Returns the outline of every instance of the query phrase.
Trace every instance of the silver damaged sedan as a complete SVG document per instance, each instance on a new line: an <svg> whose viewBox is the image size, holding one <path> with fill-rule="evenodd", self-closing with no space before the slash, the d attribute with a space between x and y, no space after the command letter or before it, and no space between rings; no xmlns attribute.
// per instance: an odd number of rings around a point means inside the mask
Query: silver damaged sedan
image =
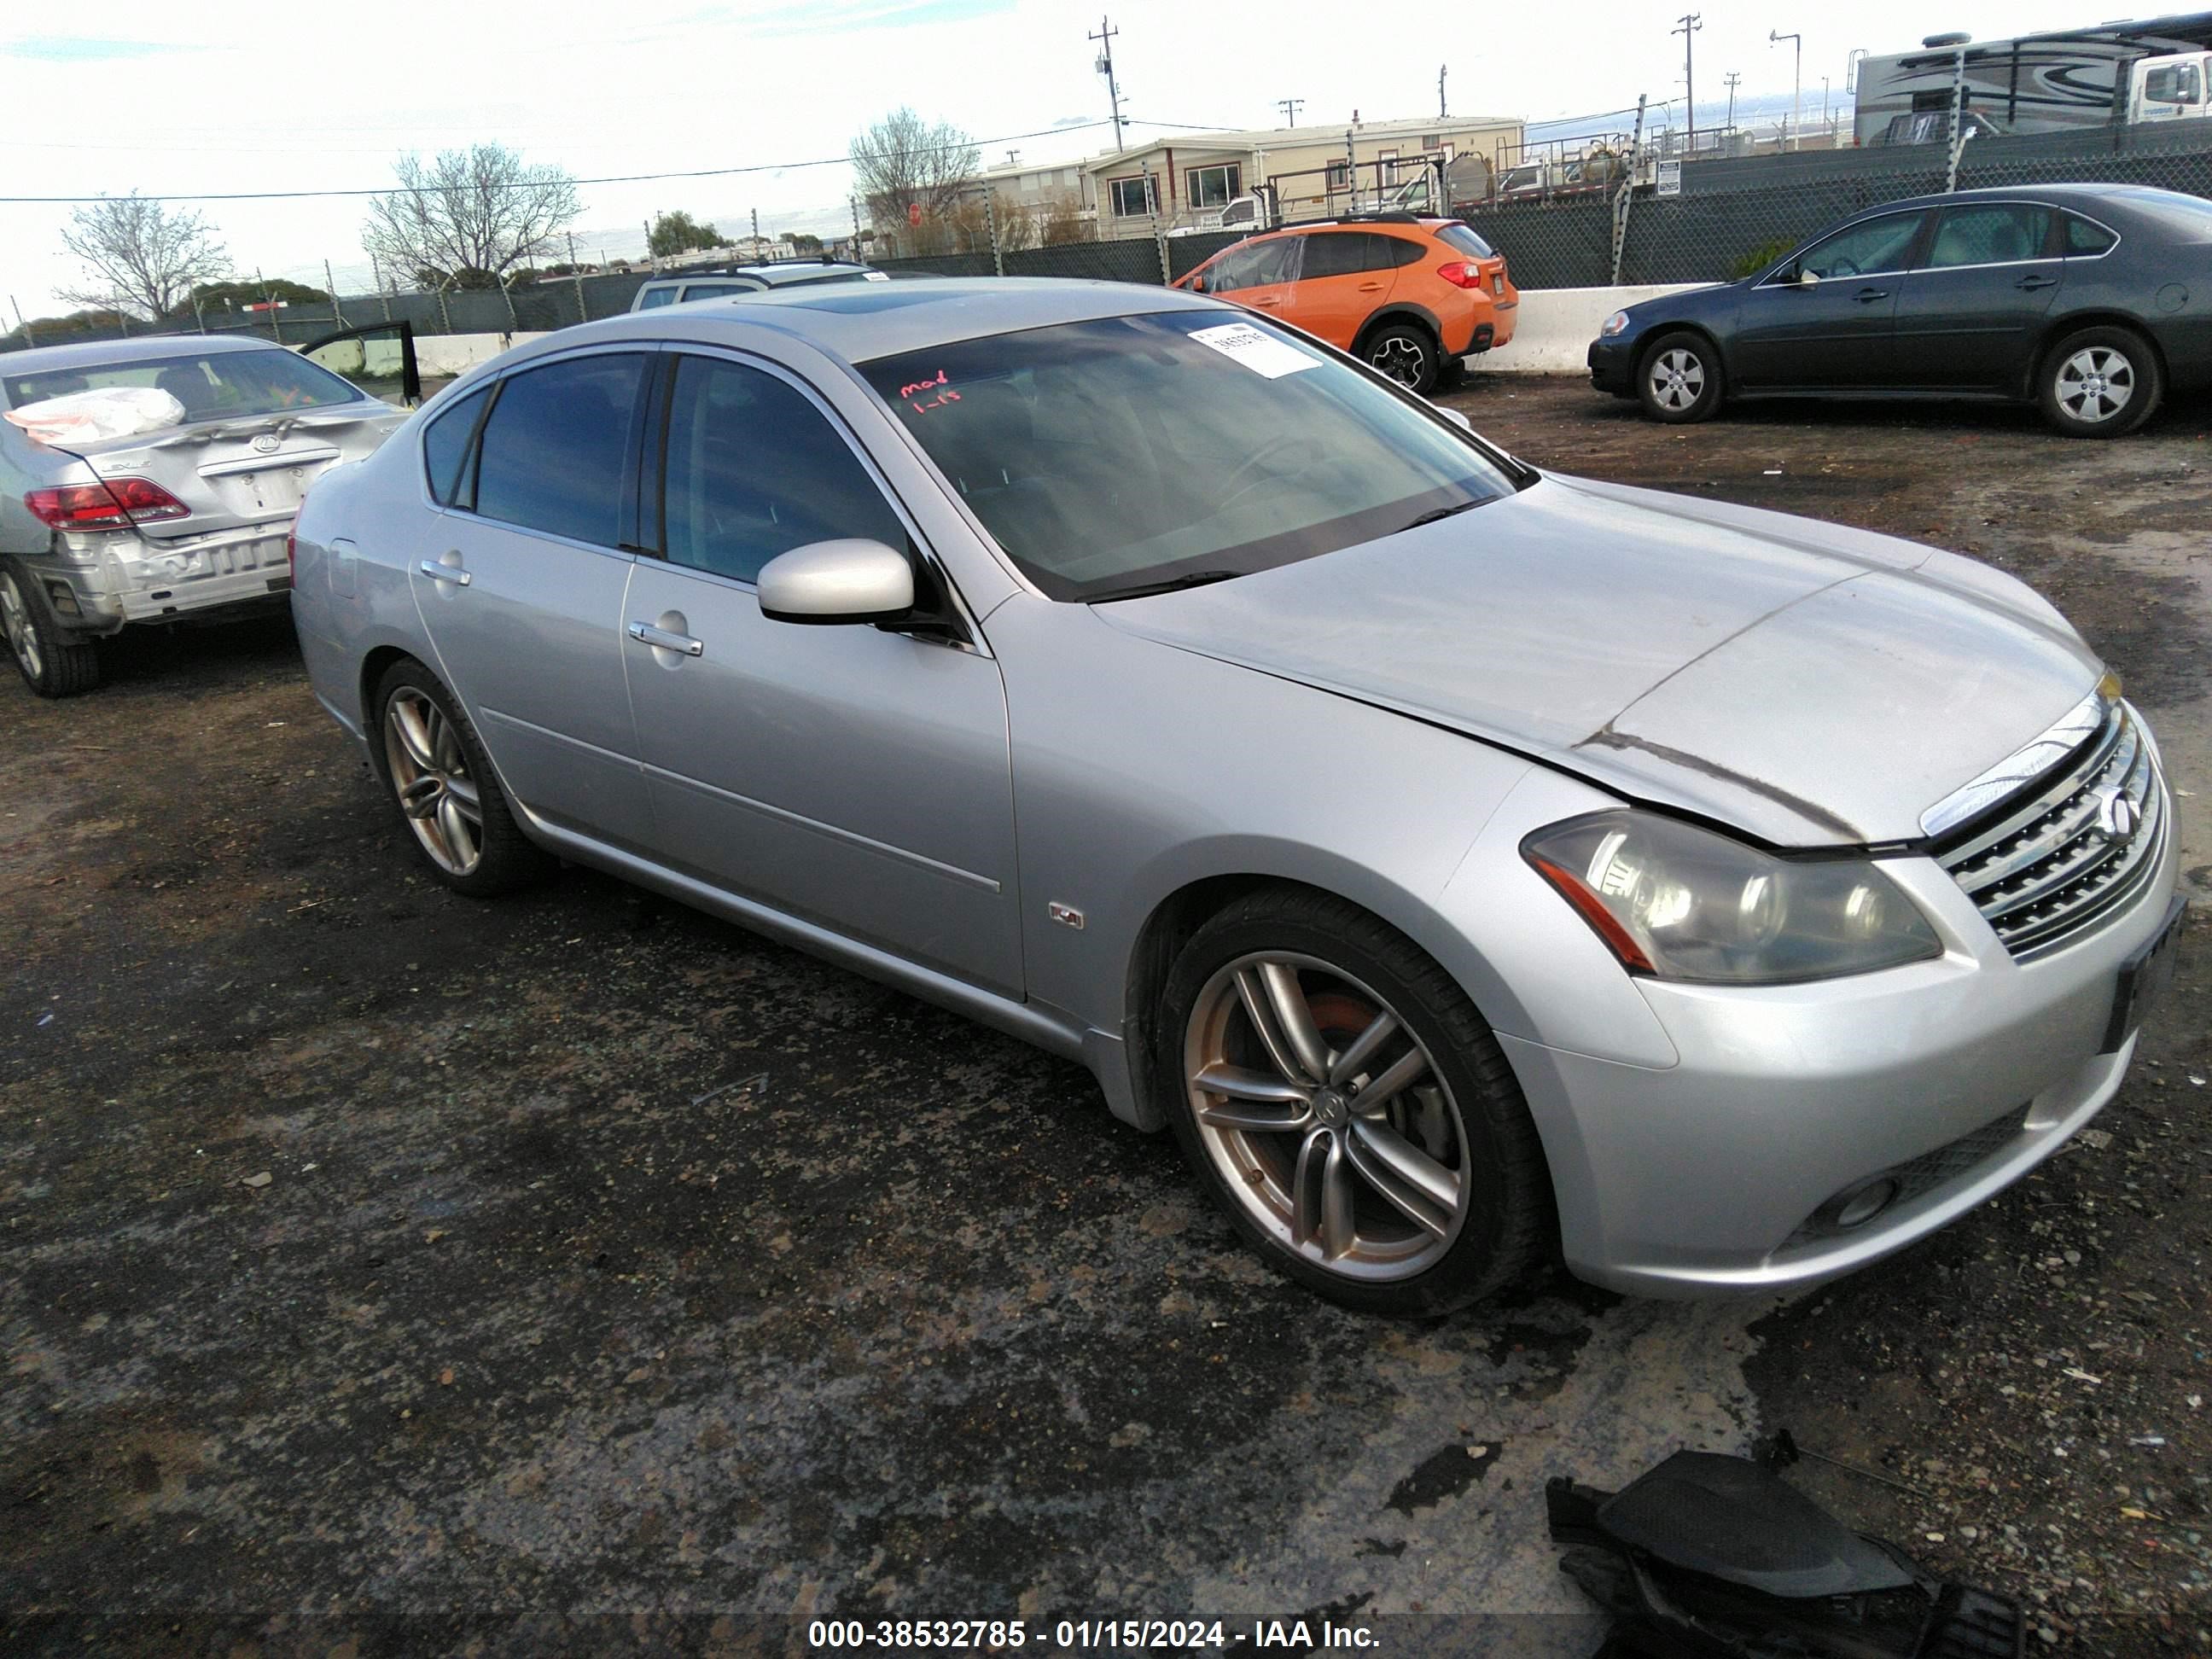
<svg viewBox="0 0 2212 1659"><path fill-rule="evenodd" d="M226 617L284 605L289 582L286 537L303 493L329 465L369 454L404 418L402 412L299 354L254 338L167 336L34 349L0 357L0 409L15 411L71 393L128 387L167 392L183 407L181 425L86 443L41 442L12 422L0 420L0 629L25 683L44 697L68 697L95 688L102 669L94 641L132 627Z"/></svg>
<svg viewBox="0 0 2212 1659"><path fill-rule="evenodd" d="M2156 744L2111 677L2056 611L2021 584L1963 557L1837 526L1541 473L1330 349L1210 300L1113 284L1001 281L829 288L567 329L465 376L370 459L328 475L300 517L295 614L319 698L366 752L428 866L460 893L497 893L563 858L598 866L887 981L1089 1066L1116 1115L1176 1135L1201 1182L1265 1259L1314 1291L1379 1313L1434 1312L1494 1291L1552 1252L1589 1280L1650 1295L1771 1291L1842 1274L1929 1233L2047 1158L2113 1095L2172 956L2177 848Z"/></svg>

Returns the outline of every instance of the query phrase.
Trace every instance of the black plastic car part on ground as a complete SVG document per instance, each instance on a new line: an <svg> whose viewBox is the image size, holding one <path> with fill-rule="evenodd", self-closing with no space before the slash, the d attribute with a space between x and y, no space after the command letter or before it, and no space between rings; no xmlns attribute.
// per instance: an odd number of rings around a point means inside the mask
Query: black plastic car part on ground
<svg viewBox="0 0 2212 1659"><path fill-rule="evenodd" d="M2147 187L2077 184L1977 191L1883 204L1834 227L1767 269L1737 282L1662 295L1617 312L1588 349L1588 367L1595 389L1639 400L1652 417L1672 422L1705 419L1729 400L1778 396L1937 398L2036 404L2056 428L2071 436L2119 436L2142 424L2166 396L2212 386L2212 287L2203 276L2212 229L2212 201Z"/></svg>
<svg viewBox="0 0 2212 1659"><path fill-rule="evenodd" d="M2018 1605L2008 1599L1934 1577L1895 1545L1855 1533L1783 1480L1771 1466L1741 1457L1680 1450L1613 1494L1554 1477L1545 1490L1552 1537L1569 1547L1561 1569L1620 1620L1604 1652L1616 1659L1705 1659L1708 1656L1792 1656L1794 1659L2019 1659L2025 1632Z"/></svg>

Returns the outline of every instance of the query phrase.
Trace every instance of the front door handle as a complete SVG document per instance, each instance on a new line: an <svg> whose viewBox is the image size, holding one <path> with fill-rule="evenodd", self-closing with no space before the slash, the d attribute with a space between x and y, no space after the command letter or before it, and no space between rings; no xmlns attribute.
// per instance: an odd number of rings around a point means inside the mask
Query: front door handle
<svg viewBox="0 0 2212 1659"><path fill-rule="evenodd" d="M447 564L438 561L424 560L418 567L422 574L434 580L459 586L468 586L472 580L471 574L457 566Z"/></svg>
<svg viewBox="0 0 2212 1659"><path fill-rule="evenodd" d="M628 633L632 639L658 649L667 650L696 659L703 655L703 642L697 639L667 630L641 621L632 621L628 625Z"/></svg>
<svg viewBox="0 0 2212 1659"><path fill-rule="evenodd" d="M2057 285L2058 279L2046 275L2033 274L2021 277L2014 285L2019 289L2027 291L2035 291Z"/></svg>
<svg viewBox="0 0 2212 1659"><path fill-rule="evenodd" d="M1358 291L1364 293L1381 292L1384 286L1379 283L1365 283L1358 285Z"/></svg>
<svg viewBox="0 0 2212 1659"><path fill-rule="evenodd" d="M1280 299L1272 296L1256 296L1248 302L1255 307L1273 307L1280 304Z"/></svg>
<svg viewBox="0 0 2212 1659"><path fill-rule="evenodd" d="M1873 303L1889 297L1889 291L1877 289L1869 288L1861 289L1854 297L1856 302L1863 304Z"/></svg>

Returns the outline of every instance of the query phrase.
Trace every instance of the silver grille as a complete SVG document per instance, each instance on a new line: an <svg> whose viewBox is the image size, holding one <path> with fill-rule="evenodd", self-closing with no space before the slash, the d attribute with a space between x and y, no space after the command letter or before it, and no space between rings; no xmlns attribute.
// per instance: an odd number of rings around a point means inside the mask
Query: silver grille
<svg viewBox="0 0 2212 1659"><path fill-rule="evenodd" d="M2015 959L2027 960L2057 948L2112 915L2154 874L2169 831L2167 799L2150 750L2127 704L2114 700L2088 738L2057 767L1937 844L1936 857L1972 899Z"/></svg>

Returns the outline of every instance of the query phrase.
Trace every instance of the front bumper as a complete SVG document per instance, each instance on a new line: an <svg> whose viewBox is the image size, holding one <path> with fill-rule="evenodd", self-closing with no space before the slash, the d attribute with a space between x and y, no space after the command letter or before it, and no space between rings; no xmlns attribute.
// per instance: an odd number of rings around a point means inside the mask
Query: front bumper
<svg viewBox="0 0 2212 1659"><path fill-rule="evenodd" d="M286 544L289 518L202 537L143 542L130 533L71 538L74 558L51 554L28 562L31 573L46 590L58 620L73 632L106 635L133 623L163 622L258 601L279 602L290 586Z"/></svg>
<svg viewBox="0 0 2212 1659"><path fill-rule="evenodd" d="M1587 361L1593 388L1619 397L1633 396L1633 350L1626 335L1594 338L1588 349Z"/></svg>
<svg viewBox="0 0 2212 1659"><path fill-rule="evenodd" d="M1666 1070L1620 1063L1499 1033L1542 1134L1553 1171L1566 1261L1581 1277L1620 1291L1656 1296L1771 1292L1811 1285L1852 1271L1931 1233L2027 1174L2091 1120L2118 1088L2136 1042L2100 1055L2122 963L2157 935L2176 884L2179 838L2171 837L2154 878L2129 908L2078 943L2026 964L2014 963L1945 871L1923 857L1885 861L1884 868L1935 922L1948 947L1940 959L1880 973L1800 986L1749 988L1635 981L1680 1059ZM1841 1193L1904 1166L1914 1171L1894 1201L1858 1226L1840 1230L1820 1213Z"/></svg>

